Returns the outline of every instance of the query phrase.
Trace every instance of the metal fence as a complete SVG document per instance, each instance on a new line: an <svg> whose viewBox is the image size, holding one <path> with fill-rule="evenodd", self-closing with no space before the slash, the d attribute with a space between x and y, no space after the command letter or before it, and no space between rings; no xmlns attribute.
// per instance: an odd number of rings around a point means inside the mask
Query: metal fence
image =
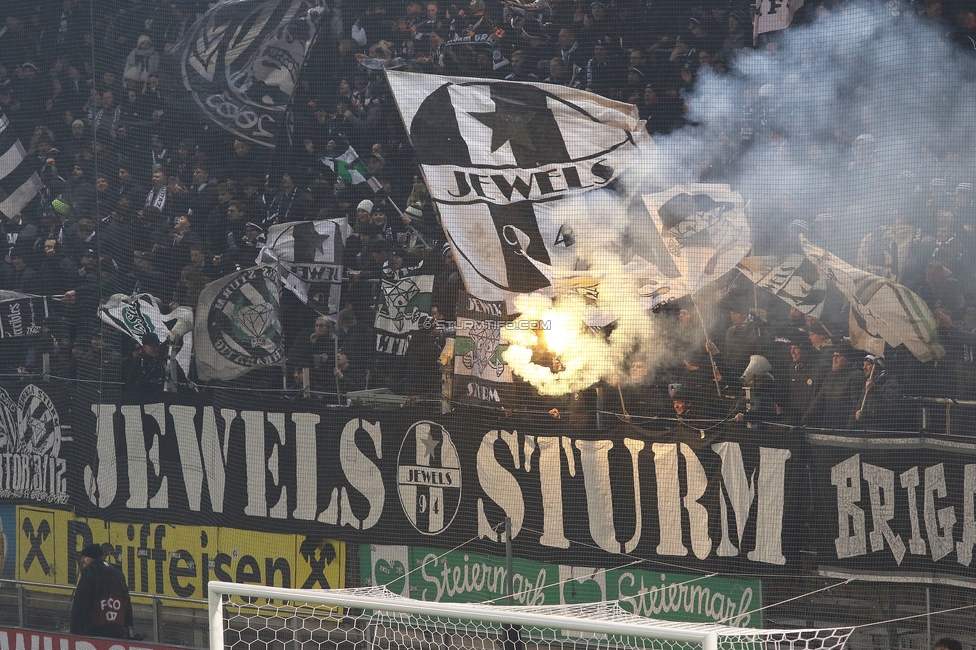
<svg viewBox="0 0 976 650"><path fill-rule="evenodd" d="M135 630L150 642L196 648L206 648L208 640L207 600L186 599L164 596L148 596L135 594L132 599ZM0 580L0 626L21 627L35 630L67 633L70 627L70 613L74 588L65 586L15 580Z"/></svg>

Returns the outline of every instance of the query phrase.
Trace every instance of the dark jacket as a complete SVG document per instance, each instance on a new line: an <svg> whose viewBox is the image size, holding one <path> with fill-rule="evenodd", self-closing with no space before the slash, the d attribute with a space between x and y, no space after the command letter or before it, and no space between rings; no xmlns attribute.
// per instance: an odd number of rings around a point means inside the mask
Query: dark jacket
<svg viewBox="0 0 976 650"><path fill-rule="evenodd" d="M101 559L91 561L82 571L72 604L70 630L72 634L126 639L130 638L129 629L133 624L133 616L128 587L120 570Z"/></svg>

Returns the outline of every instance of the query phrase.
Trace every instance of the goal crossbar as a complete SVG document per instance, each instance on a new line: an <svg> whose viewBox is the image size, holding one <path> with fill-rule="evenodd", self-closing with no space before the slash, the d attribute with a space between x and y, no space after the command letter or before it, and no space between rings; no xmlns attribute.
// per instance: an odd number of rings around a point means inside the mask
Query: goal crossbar
<svg viewBox="0 0 976 650"><path fill-rule="evenodd" d="M399 596L382 587L334 590L306 590L213 581L208 583L210 650L226 650L225 641L224 596L234 596L247 599L265 599L422 617L450 618L477 623L555 629L620 638L630 637L697 644L704 650L718 650L720 637L724 648L730 642L737 640L745 642L776 638L785 642L785 647L833 649L842 648L852 628L776 630L734 627L720 624L688 623L655 620L627 613L615 603L590 603L590 607L603 605L602 617L591 615L573 615L575 606L503 606L482 604L430 602ZM801 643L796 646L788 639L825 639L826 632L834 643L815 644Z"/></svg>

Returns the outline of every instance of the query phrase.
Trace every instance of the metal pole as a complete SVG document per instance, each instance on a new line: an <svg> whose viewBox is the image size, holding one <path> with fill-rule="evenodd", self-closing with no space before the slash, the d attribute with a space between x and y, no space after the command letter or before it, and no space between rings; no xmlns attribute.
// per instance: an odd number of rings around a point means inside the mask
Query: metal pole
<svg viewBox="0 0 976 650"><path fill-rule="evenodd" d="M925 589L926 607L926 633L927 639L926 644L926 648L931 648L932 646L931 610L930 587L926 585Z"/></svg>
<svg viewBox="0 0 976 650"><path fill-rule="evenodd" d="M16 584L18 603L18 625L22 628L26 627L26 620L25 591L23 584Z"/></svg>
<svg viewBox="0 0 976 650"><path fill-rule="evenodd" d="M507 605L513 605L513 586L514 582L513 575L513 562L512 551L511 528L511 517L505 517L505 538L506 560L506 587Z"/></svg>
<svg viewBox="0 0 976 650"><path fill-rule="evenodd" d="M602 416L602 412L604 408L603 391L602 387L599 386L595 388L596 396L596 426L599 431L603 428ZM620 401L623 405L623 400Z"/></svg>
<svg viewBox="0 0 976 650"><path fill-rule="evenodd" d="M162 605L161 601L155 597L152 600L153 627L154 641L157 643L161 643L161 627Z"/></svg>

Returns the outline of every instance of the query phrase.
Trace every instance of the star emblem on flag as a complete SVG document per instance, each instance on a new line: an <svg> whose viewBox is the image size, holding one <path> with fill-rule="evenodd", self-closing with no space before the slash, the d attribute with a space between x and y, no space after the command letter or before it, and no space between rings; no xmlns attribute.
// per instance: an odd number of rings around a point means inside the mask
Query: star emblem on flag
<svg viewBox="0 0 976 650"><path fill-rule="evenodd" d="M531 122L537 114L536 110L522 106L515 106L506 102L498 102L494 112L471 112L470 115L492 130L492 137L490 149L493 153L507 142L511 142L513 150L519 145L534 150L529 128Z"/></svg>
<svg viewBox="0 0 976 650"><path fill-rule="evenodd" d="M325 244L331 239L331 234L320 234L316 231L313 230L313 234L309 236L309 242L314 250L318 253L320 253L324 256L328 254L325 248Z"/></svg>

